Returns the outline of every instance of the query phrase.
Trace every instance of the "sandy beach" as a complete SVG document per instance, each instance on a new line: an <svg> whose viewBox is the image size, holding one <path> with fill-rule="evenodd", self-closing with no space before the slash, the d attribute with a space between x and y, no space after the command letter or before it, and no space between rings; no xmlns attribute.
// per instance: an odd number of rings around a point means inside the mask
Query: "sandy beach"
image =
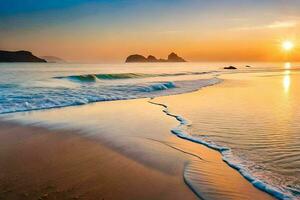
<svg viewBox="0 0 300 200"><path fill-rule="evenodd" d="M218 152L201 145L181 139L169 131L180 123L173 118L164 114L161 107L148 103L149 99L133 100L95 103L83 106L15 114L6 116L6 122L2 122L0 135L1 149L0 155L1 167L1 199L32 199L37 198L44 199L130 199L222 199L273 199L272 197L254 187L236 171L223 162L221 156ZM201 186L193 187L193 181L201 182ZM188 94L189 95L199 95L201 91Z"/></svg>
<svg viewBox="0 0 300 200"><path fill-rule="evenodd" d="M153 169L125 156L102 145L98 142L83 138L68 131L52 131L42 128L23 126L13 124L1 123L0 141L1 145L0 156L0 199L196 199L196 197L183 182L182 175L183 166L176 162L170 163L170 173L165 172Z"/></svg>

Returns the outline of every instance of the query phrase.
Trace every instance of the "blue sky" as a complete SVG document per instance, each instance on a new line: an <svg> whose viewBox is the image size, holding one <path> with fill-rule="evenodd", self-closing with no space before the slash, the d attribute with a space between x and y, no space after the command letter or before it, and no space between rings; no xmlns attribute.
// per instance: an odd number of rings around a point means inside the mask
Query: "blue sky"
<svg viewBox="0 0 300 200"><path fill-rule="evenodd" d="M89 2L89 0L44 0L42 1L38 0L1 0L0 3L1 4L0 11L0 15L3 16L8 16L23 13L29 13L39 11L43 11L57 9L62 9L78 5Z"/></svg>

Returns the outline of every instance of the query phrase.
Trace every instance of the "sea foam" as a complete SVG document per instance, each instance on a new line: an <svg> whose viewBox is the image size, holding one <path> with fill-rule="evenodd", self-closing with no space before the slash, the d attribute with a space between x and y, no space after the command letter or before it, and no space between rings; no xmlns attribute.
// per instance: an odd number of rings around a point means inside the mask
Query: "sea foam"
<svg viewBox="0 0 300 200"><path fill-rule="evenodd" d="M273 196L278 199L283 200L290 200L294 198L286 192L282 191L279 189L257 178L248 170L246 166L242 165L240 161L235 157L234 157L230 148L216 144L213 142L208 142L197 137L193 137L183 130L184 128L191 125L191 122L179 115L174 114L170 112L168 106L164 104L158 103L150 99L149 103L163 107L163 112L170 116L175 118L180 124L176 127L171 129L171 132L180 138L203 145L220 152L222 156L223 161L227 163L231 167L235 169L246 179L253 185L257 188ZM196 189L192 184L188 184L195 193L198 193ZM184 181L188 183L190 181L186 180Z"/></svg>
<svg viewBox="0 0 300 200"><path fill-rule="evenodd" d="M142 74L128 73L126 74L118 74L84 75L61 77L53 77L55 79L35 81L14 86L12 86L5 84L0 84L0 90L1 94L0 101L0 113L7 113L27 111L45 109L56 108L86 104L94 102L121 100L152 97L184 93L194 91L204 86L218 83L220 79L214 77L205 79L176 81L155 81L146 79L142 79L136 82L136 78L151 76L153 74ZM112 79L134 79L131 81L122 82L118 81L109 81ZM106 81L100 81L99 77L104 78ZM157 76L166 76L166 74L154 75ZM173 76L180 76L178 73ZM182 73L185 75L189 73Z"/></svg>

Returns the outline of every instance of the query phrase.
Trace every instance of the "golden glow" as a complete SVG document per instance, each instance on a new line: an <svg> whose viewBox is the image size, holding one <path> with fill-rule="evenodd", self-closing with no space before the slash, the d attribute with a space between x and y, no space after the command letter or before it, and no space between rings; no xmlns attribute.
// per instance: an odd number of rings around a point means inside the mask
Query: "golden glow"
<svg viewBox="0 0 300 200"><path fill-rule="evenodd" d="M283 50L287 51L291 51L294 47L294 43L292 41L288 40L287 40L283 42L282 45Z"/></svg>
<svg viewBox="0 0 300 200"><path fill-rule="evenodd" d="M284 68L286 69L284 72L283 82L282 82L284 90L287 93L289 91L291 83L290 73L291 63L288 62L284 64Z"/></svg>
<svg viewBox="0 0 300 200"><path fill-rule="evenodd" d="M291 63L290 62L286 62L285 64L284 62L284 69L291 69Z"/></svg>
<svg viewBox="0 0 300 200"><path fill-rule="evenodd" d="M285 75L283 81L283 83L284 91L287 92L289 91L290 85L291 84L290 77L289 75Z"/></svg>

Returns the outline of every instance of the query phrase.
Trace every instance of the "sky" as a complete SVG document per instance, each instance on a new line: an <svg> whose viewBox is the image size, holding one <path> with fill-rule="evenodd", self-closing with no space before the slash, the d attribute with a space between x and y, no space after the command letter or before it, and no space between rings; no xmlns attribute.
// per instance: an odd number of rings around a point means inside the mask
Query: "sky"
<svg viewBox="0 0 300 200"><path fill-rule="evenodd" d="M283 60L300 61L300 0L294 0L148 0L4 0L0 0L0 49L7 50L28 50L39 56L57 56L69 61L80 62L122 62L128 55L137 53L145 55L151 54L160 57L165 57L173 51L190 61L279 61ZM289 52L284 52L281 47L281 43L286 40L290 40L295 44L295 48Z"/></svg>

